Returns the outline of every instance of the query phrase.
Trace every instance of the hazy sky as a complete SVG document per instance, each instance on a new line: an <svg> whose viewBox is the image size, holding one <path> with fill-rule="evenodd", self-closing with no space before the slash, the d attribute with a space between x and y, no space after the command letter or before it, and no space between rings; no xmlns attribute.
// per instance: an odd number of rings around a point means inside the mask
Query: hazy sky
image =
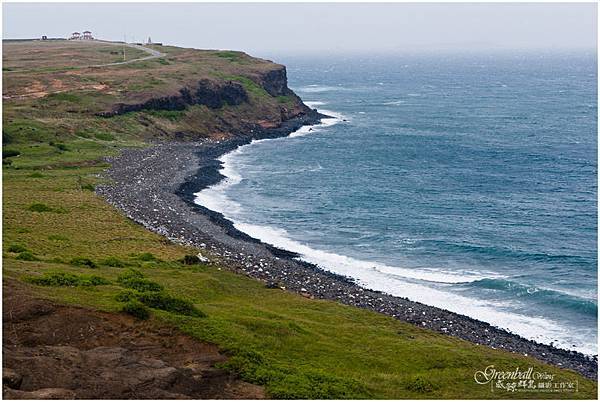
<svg viewBox="0 0 600 402"><path fill-rule="evenodd" d="M431 3L344 4L334 3L275 4L271 3L254 4L144 3L115 4L39 3L3 4L3 33L5 38L38 37L42 35L64 37L73 31L91 30L98 38L120 40L126 35L128 41L143 41L150 35L153 41L188 47L244 50L259 55L264 54L316 52L375 52L429 50L558 49L596 49L597 28L596 5L592 3L575 4L539 3L524 4L506 3L455 4Z"/></svg>

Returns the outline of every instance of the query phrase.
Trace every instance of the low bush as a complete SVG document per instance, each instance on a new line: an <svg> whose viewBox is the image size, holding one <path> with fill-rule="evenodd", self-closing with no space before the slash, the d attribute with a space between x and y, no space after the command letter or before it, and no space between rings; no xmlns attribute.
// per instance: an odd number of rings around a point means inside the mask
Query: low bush
<svg viewBox="0 0 600 402"><path fill-rule="evenodd" d="M111 267L122 268L126 266L127 264L123 261L115 257L112 256L100 261L101 266L102 265L109 266Z"/></svg>
<svg viewBox="0 0 600 402"><path fill-rule="evenodd" d="M28 210L35 212L54 212L55 210L45 204L41 203L32 203L28 208Z"/></svg>
<svg viewBox="0 0 600 402"><path fill-rule="evenodd" d="M141 272L133 269L129 269L118 277L117 281L123 286L127 288L136 290L140 292L158 292L163 290L163 286L155 282L153 282L145 278Z"/></svg>
<svg viewBox="0 0 600 402"><path fill-rule="evenodd" d="M434 387L430 381L421 377L416 377L412 379L405 382L404 387L406 390L419 393L426 393L434 391Z"/></svg>
<svg viewBox="0 0 600 402"><path fill-rule="evenodd" d="M180 261L182 264L187 265L192 265L201 264L202 262L198 256L194 255L185 255Z"/></svg>
<svg viewBox="0 0 600 402"><path fill-rule="evenodd" d="M205 317L206 315L195 307L190 301L171 296L161 292L144 292L137 295L137 299L148 307L193 317Z"/></svg>
<svg viewBox="0 0 600 402"><path fill-rule="evenodd" d="M12 244L7 248L8 252L17 253L19 253L29 251L27 248L22 245L18 244Z"/></svg>
<svg viewBox="0 0 600 402"><path fill-rule="evenodd" d="M41 178L45 177L44 175L39 172L34 172L29 175L30 178Z"/></svg>
<svg viewBox="0 0 600 402"><path fill-rule="evenodd" d="M126 302L126 304L122 307L121 311L133 316L141 320L147 320L150 316L150 311L145 305L140 302L136 300L131 300Z"/></svg>
<svg viewBox="0 0 600 402"><path fill-rule="evenodd" d="M86 184L82 184L81 187L82 190L87 190L93 192L95 191L95 187L94 185L89 183L84 183Z"/></svg>
<svg viewBox="0 0 600 402"><path fill-rule="evenodd" d="M62 272L50 272L37 277L27 277L25 280L30 283L42 286L74 287L79 286L89 287L92 286L107 285L111 283L107 279L93 275L78 275Z"/></svg>
<svg viewBox="0 0 600 402"><path fill-rule="evenodd" d="M195 317L204 317L207 315L199 310L189 301L174 297L162 292L155 292L149 291L141 292L133 290L126 290L117 294L115 297L116 301L127 303L134 301L140 302L141 303L148 307L183 315Z"/></svg>
<svg viewBox="0 0 600 402"><path fill-rule="evenodd" d="M70 264L72 265L85 267L92 268L96 268L97 266L91 259L84 257L78 257L71 259Z"/></svg>
<svg viewBox="0 0 600 402"><path fill-rule="evenodd" d="M28 261L38 261L39 259L29 251L22 251L24 252L20 252L16 257L17 260Z"/></svg>
<svg viewBox="0 0 600 402"><path fill-rule="evenodd" d="M18 156L22 153L21 152L17 150L9 149L3 149L2 152L2 157L3 159L6 158Z"/></svg>
<svg viewBox="0 0 600 402"><path fill-rule="evenodd" d="M115 139L114 135L108 133L99 132L95 134L96 139L98 139L102 141L114 141Z"/></svg>
<svg viewBox="0 0 600 402"><path fill-rule="evenodd" d="M152 308L176 313L184 315L200 317L204 316L204 314L195 308L193 304L189 301L175 297L162 293L154 293L146 292L140 294L138 298L141 302Z"/></svg>
<svg viewBox="0 0 600 402"><path fill-rule="evenodd" d="M146 252L147 253L142 253L137 256L137 259L141 261L158 261L158 260L152 253Z"/></svg>
<svg viewBox="0 0 600 402"><path fill-rule="evenodd" d="M66 144L62 143L56 143L52 141L50 141L48 145L53 146L61 152L68 151L69 149Z"/></svg>
<svg viewBox="0 0 600 402"><path fill-rule="evenodd" d="M120 292L115 296L115 300L119 301L120 302L125 302L125 303L130 301L137 300L137 292L136 292L129 290L125 290Z"/></svg>

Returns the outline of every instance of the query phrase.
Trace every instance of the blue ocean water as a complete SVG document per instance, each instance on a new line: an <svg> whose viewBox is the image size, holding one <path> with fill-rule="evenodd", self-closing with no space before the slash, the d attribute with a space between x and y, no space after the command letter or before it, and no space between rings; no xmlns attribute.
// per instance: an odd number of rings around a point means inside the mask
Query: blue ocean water
<svg viewBox="0 0 600 402"><path fill-rule="evenodd" d="M596 54L502 54L317 57L283 57L276 60L287 65L289 84L306 102L334 118L311 130L305 128L287 138L254 142L222 157L227 181L198 194L197 202L224 213L241 230L272 244L294 251L325 269L351 276L366 286L475 317L532 339L595 355L597 347L597 100Z"/></svg>

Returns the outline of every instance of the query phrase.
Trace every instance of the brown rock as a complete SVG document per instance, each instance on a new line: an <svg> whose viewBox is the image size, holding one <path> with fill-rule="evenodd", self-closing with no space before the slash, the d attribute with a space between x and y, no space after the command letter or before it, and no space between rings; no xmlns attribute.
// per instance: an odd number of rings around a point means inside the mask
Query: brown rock
<svg viewBox="0 0 600 402"><path fill-rule="evenodd" d="M15 371L9 368L3 368L2 373L2 382L4 386L14 389L19 389L21 385L22 381L22 376Z"/></svg>

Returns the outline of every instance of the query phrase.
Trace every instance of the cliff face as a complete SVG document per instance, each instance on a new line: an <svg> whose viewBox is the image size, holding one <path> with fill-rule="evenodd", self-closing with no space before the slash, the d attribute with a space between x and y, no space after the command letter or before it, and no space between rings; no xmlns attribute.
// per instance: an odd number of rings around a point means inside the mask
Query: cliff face
<svg viewBox="0 0 600 402"><path fill-rule="evenodd" d="M261 78L262 87L272 96L284 96L289 95L293 93L287 86L287 75L286 70L284 66L280 66L280 68L276 68L265 73Z"/></svg>
<svg viewBox="0 0 600 402"><path fill-rule="evenodd" d="M249 100L247 92L241 84L233 81L223 82L217 82L206 79L201 79L196 85L183 87L180 89L178 94L159 97L152 97L140 103L118 103L113 106L112 110L103 112L96 113L100 116L105 117L110 117L126 113L145 110L164 110L168 111L179 110L184 110L187 106L196 105L204 105L211 109L217 109L222 107L226 104L234 106L238 105Z"/></svg>
<svg viewBox="0 0 600 402"><path fill-rule="evenodd" d="M258 113L267 109L277 109L263 115L258 114L256 122L270 126L276 126L285 121L310 112L310 110L292 90L288 88L286 70L284 66L274 65L274 68L252 78L247 78L245 82L252 81L252 83L263 89L268 96L258 99L253 99L248 88L240 82L224 79L210 79L204 78L192 84L181 87L176 94L161 96L151 96L144 100L133 103L117 103L112 106L111 110L98 112L97 116L110 117L127 113L147 110L158 111L182 111L192 105L203 105L210 109L219 109L225 106L238 106L244 104L254 105ZM272 105L274 98L276 102Z"/></svg>

